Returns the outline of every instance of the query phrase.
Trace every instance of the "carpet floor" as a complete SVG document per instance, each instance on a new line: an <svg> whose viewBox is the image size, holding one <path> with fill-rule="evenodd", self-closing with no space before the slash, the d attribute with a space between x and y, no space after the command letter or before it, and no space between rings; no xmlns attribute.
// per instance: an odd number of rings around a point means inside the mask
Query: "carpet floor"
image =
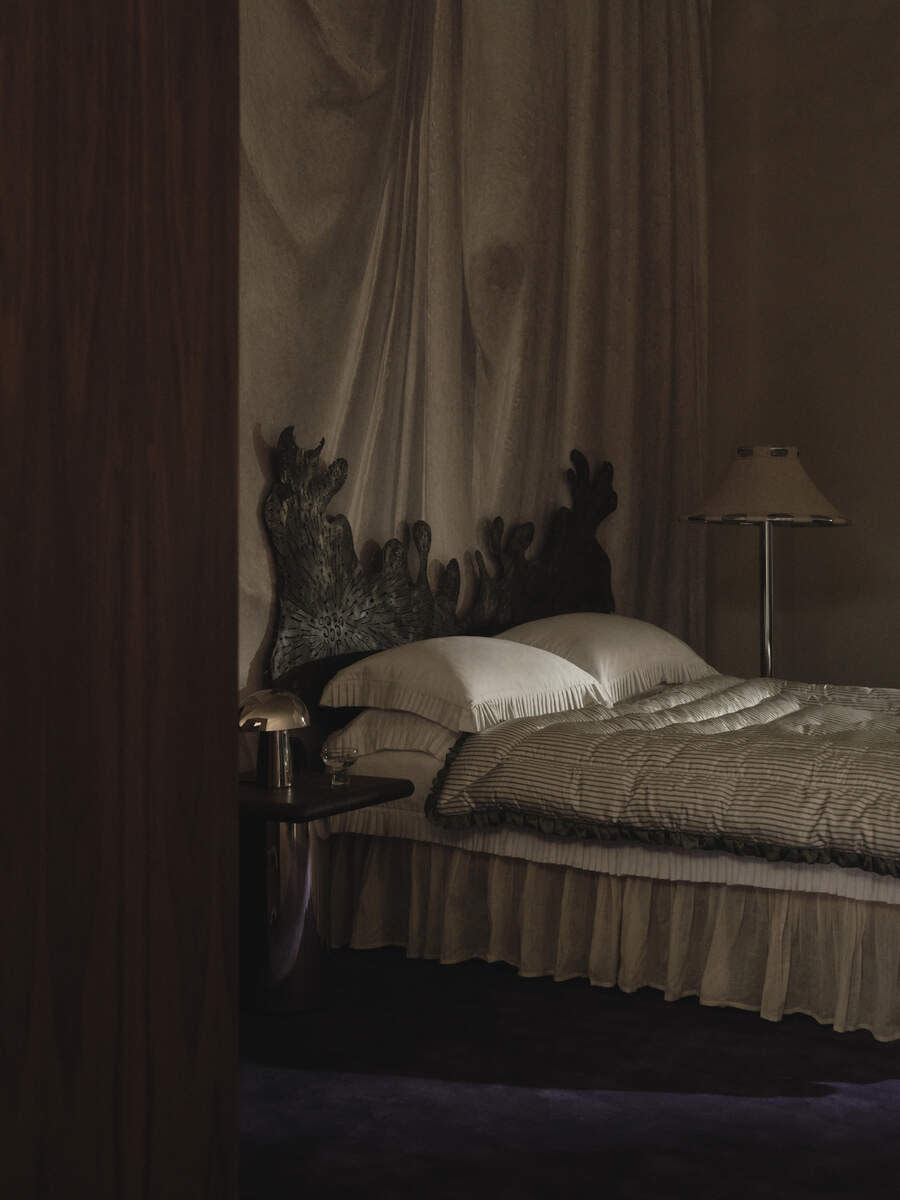
<svg viewBox="0 0 900 1200"><path fill-rule="evenodd" d="M462 1200L565 1197L731 1200L891 1196L900 1189L900 1043L880 1044L867 1033L837 1034L800 1015L775 1024L741 1011L703 1007L690 998L671 1004L649 988L631 995L577 981L526 980L507 967L474 962L451 966L406 959L401 950L331 952L328 957L329 996L325 1008L297 1016L244 1017L241 1032L241 1197L245 1200L330 1197L455 1198Z"/></svg>

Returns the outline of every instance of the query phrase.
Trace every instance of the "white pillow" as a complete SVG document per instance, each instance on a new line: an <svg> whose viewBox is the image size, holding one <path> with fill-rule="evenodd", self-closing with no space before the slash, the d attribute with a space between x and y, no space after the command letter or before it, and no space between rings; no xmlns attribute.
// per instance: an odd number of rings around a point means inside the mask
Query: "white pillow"
<svg viewBox="0 0 900 1200"><path fill-rule="evenodd" d="M498 639L509 640L544 649L568 660L582 668L599 682L605 702L612 705L663 683L682 683L718 673L688 646L670 633L650 623L617 615L596 613L574 613L551 617L526 623L497 635Z"/></svg>
<svg viewBox="0 0 900 1200"><path fill-rule="evenodd" d="M458 732L409 712L387 709L369 708L326 739L326 745L355 747L361 756L387 751L415 751L424 752L442 760L458 738Z"/></svg>
<svg viewBox="0 0 900 1200"><path fill-rule="evenodd" d="M354 775L399 778L411 780L415 791L409 796L400 798L378 807L384 809L414 811L422 815L425 802L432 788L435 777L444 764L442 759L427 753L409 750L403 751L386 750L361 756L349 769L348 773ZM361 810L367 818L374 810Z"/></svg>
<svg viewBox="0 0 900 1200"><path fill-rule="evenodd" d="M454 730L471 732L487 728L512 718L564 711L602 700L602 693L595 679L570 662L538 648L492 638L460 635L412 642L371 655L338 672L326 686L320 699L323 705L403 709Z"/></svg>

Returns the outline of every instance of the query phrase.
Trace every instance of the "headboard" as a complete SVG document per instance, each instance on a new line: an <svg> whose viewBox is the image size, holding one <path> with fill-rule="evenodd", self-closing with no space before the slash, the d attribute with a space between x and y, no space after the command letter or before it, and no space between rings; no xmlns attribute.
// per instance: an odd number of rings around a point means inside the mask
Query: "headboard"
<svg viewBox="0 0 900 1200"><path fill-rule="evenodd" d="M268 667L270 685L296 691L314 705L326 680L342 666L366 654L414 640L454 634L495 634L525 621L565 612L586 611L612 612L614 607L609 558L596 540L596 526L617 507L612 465L602 461L592 474L584 455L573 449L567 476L573 506L558 508L550 518L547 533L536 555L527 556L536 531L532 521L512 526L504 537L504 519L496 516L486 527L486 557L476 549L474 592L467 611L459 613L460 567L455 557L436 571L434 585L429 581L430 525L416 520L406 541L390 538L365 567L359 562L349 521L342 514L330 515L326 510L348 476L347 460L321 461L324 440L310 449L298 448L292 425L282 430L273 457L273 484L263 506L263 517L275 558L278 610L276 633ZM409 536L418 558L414 574L409 569Z"/></svg>

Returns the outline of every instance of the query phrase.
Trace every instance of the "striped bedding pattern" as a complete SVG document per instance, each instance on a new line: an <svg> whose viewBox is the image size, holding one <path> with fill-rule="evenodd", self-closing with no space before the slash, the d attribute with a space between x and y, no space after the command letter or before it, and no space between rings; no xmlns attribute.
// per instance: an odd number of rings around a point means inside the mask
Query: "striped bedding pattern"
<svg viewBox="0 0 900 1200"><path fill-rule="evenodd" d="M513 826L564 837L728 852L776 861L827 863L900 877L900 690L804 684L716 675L689 683L664 687L612 708L595 705L566 713L524 718L458 740L425 805L429 820L445 828Z"/></svg>

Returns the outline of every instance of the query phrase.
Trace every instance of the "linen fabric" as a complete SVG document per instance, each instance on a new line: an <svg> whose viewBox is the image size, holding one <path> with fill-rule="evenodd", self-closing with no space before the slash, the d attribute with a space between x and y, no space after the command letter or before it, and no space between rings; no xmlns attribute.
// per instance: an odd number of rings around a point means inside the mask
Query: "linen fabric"
<svg viewBox="0 0 900 1200"><path fill-rule="evenodd" d="M584 977L597 986L617 986L628 993L646 985L662 991L668 1000L697 995L702 1004L747 1009L775 1022L790 1013L804 1013L840 1032L866 1028L880 1041L900 1039L900 907L836 897L729 886L616 876L395 839L342 835L312 840L317 882L317 924L328 945L367 948L402 945L409 955L452 963L474 958L513 964L524 977L550 976L558 980Z"/></svg>
<svg viewBox="0 0 900 1200"><path fill-rule="evenodd" d="M571 613L540 619L517 626L498 635L500 638L538 647L558 655L579 666L597 679L606 703L613 705L663 683L679 683L715 674L715 670L680 639L651 623L618 615L597 613Z"/></svg>
<svg viewBox="0 0 900 1200"><path fill-rule="evenodd" d="M377 707L408 711L456 731L479 731L519 716L566 711L591 702L603 703L597 680L578 667L557 656L537 648L491 638L454 636L412 642L371 655L338 672L326 685L320 703L331 707Z"/></svg>
<svg viewBox="0 0 900 1200"><path fill-rule="evenodd" d="M597 704L578 711L517 720L464 741L429 798L425 811L433 821L452 828L511 824L571 836L706 849L792 861L829 863L900 876L900 690L788 683L771 679L745 680L719 675L665 689L612 709Z"/></svg>
<svg viewBox="0 0 900 1200"><path fill-rule="evenodd" d="M359 774L405 778L414 781L415 790L411 795L379 805L340 814L315 822L315 832L320 838L340 834L358 834L437 844L498 856L573 868L604 874L696 883L711 883L779 891L827 895L900 906L900 878L833 864L778 861L720 851L694 850L638 843L611 843L543 834L523 826L477 826L461 829L444 828L427 819L424 809L437 769L433 758L411 751L388 751L368 756Z"/></svg>
<svg viewBox="0 0 900 1200"><path fill-rule="evenodd" d="M702 651L705 629L703 535L671 514L690 511L705 488L707 321L709 0L675 0L551 3L544 0L312 0L301 3L243 1L241 7L240 436L240 687L261 687L276 604L272 562L258 507L270 484L270 446L289 423L303 448L325 439L324 456L347 458L350 476L331 509L346 514L359 547L395 536L404 524L420 518L432 525L435 560L474 551L484 519L535 520L539 538L553 509L570 500L564 477L571 448L613 463L620 505L599 536L612 561L617 609L670 628ZM473 572L463 571L463 597L471 593Z"/></svg>
<svg viewBox="0 0 900 1200"><path fill-rule="evenodd" d="M458 732L407 711L371 708L360 714L341 729L328 736L325 745L354 746L362 757L383 751L411 751L424 752L442 761L457 739Z"/></svg>
<svg viewBox="0 0 900 1200"><path fill-rule="evenodd" d="M414 791L409 795L374 807L379 809L388 808L394 816L400 815L421 817L425 798L429 793L436 775L443 765L443 758L427 752L412 750L383 750L360 755L347 771L352 775L407 779L413 783ZM326 835L328 829L328 819L323 819L315 823L319 832Z"/></svg>

